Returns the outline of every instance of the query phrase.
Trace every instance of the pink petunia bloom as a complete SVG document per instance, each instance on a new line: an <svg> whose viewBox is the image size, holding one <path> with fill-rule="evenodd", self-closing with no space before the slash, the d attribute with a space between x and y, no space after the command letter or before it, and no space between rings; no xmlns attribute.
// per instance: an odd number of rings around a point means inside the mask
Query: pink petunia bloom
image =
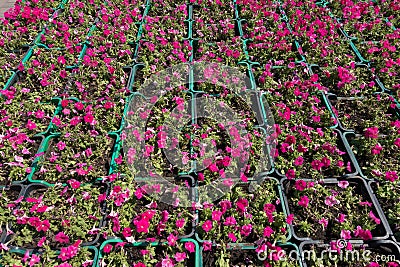
<svg viewBox="0 0 400 267"><path fill-rule="evenodd" d="M59 56L57 59L58 63L61 64L65 64L66 62L66 61L64 57L65 56Z"/></svg>
<svg viewBox="0 0 400 267"><path fill-rule="evenodd" d="M91 114L89 113L84 116L84 121L87 123L91 124L94 120L94 116Z"/></svg>
<svg viewBox="0 0 400 267"><path fill-rule="evenodd" d="M213 227L212 222L211 220L208 220L204 222L202 226L202 228L205 232L209 232L212 228Z"/></svg>
<svg viewBox="0 0 400 267"><path fill-rule="evenodd" d="M234 233L228 233L228 237L232 242L236 242L237 238Z"/></svg>
<svg viewBox="0 0 400 267"><path fill-rule="evenodd" d="M181 262L185 260L187 257L185 252L182 253L178 252L177 252L174 257L177 262Z"/></svg>
<svg viewBox="0 0 400 267"><path fill-rule="evenodd" d="M177 240L178 240L177 236L173 235L174 234L170 234L167 238L168 244L170 246L175 246Z"/></svg>
<svg viewBox="0 0 400 267"><path fill-rule="evenodd" d="M378 127L371 127L366 129L364 134L366 138L370 138L374 139L378 138L378 135L379 131Z"/></svg>
<svg viewBox="0 0 400 267"><path fill-rule="evenodd" d="M341 230L341 234L340 235L341 239L345 239L346 240L351 239L351 231L347 230Z"/></svg>
<svg viewBox="0 0 400 267"><path fill-rule="evenodd" d="M325 229L327 227L328 223L328 219L324 218L321 219L317 222L320 223L324 228Z"/></svg>
<svg viewBox="0 0 400 267"><path fill-rule="evenodd" d="M148 229L150 225L148 221L143 219L138 221L135 220L134 223L136 227L138 233L148 233Z"/></svg>
<svg viewBox="0 0 400 267"><path fill-rule="evenodd" d="M339 199L338 201L334 196L330 196L326 197L326 198L324 202L325 204L326 205L330 207L332 207L332 206L340 203Z"/></svg>
<svg viewBox="0 0 400 267"><path fill-rule="evenodd" d="M34 122L28 119L28 121L26 127L30 130L34 130L37 126Z"/></svg>
<svg viewBox="0 0 400 267"><path fill-rule="evenodd" d="M400 147L400 138L398 138L394 141L394 145L396 145L399 149Z"/></svg>
<svg viewBox="0 0 400 267"><path fill-rule="evenodd" d="M185 242L185 248L191 253L195 252L195 246L193 242Z"/></svg>
<svg viewBox="0 0 400 267"><path fill-rule="evenodd" d="M230 216L226 218L224 224L226 226L233 226L237 224L236 219L234 217Z"/></svg>
<svg viewBox="0 0 400 267"><path fill-rule="evenodd" d="M237 208L237 210L241 212L245 212L246 209L248 205L248 200L244 198L240 198L237 202L236 204Z"/></svg>
<svg viewBox="0 0 400 267"><path fill-rule="evenodd" d="M274 230L270 227L268 226L264 228L263 235L264 237L268 237L269 238L274 232Z"/></svg>
<svg viewBox="0 0 400 267"><path fill-rule="evenodd" d="M42 237L39 241L37 245L38 247L42 247L45 241L46 241L46 237Z"/></svg>
<svg viewBox="0 0 400 267"><path fill-rule="evenodd" d="M294 219L294 214L289 214L286 219L286 221L288 224L292 224L292 223Z"/></svg>
<svg viewBox="0 0 400 267"><path fill-rule="evenodd" d="M29 266L33 266L40 262L40 256L36 255L37 254L32 254L31 258L29 262Z"/></svg>
<svg viewBox="0 0 400 267"><path fill-rule="evenodd" d="M295 166L299 166L303 164L304 160L302 156L299 156L299 157L295 159L294 164Z"/></svg>
<svg viewBox="0 0 400 267"><path fill-rule="evenodd" d="M177 229L178 227L179 229L184 227L185 223L185 219L178 219L176 222Z"/></svg>
<svg viewBox="0 0 400 267"><path fill-rule="evenodd" d="M385 178L391 182L393 182L398 179L398 176L397 171L389 171L385 173Z"/></svg>
<svg viewBox="0 0 400 267"><path fill-rule="evenodd" d="M359 237L363 239L364 240L370 240L372 239L372 235L370 231L370 230L366 229L368 230L364 230L360 227L362 226L357 226L356 230L354 231L354 235L355 237Z"/></svg>
<svg viewBox="0 0 400 267"><path fill-rule="evenodd" d="M132 232L131 228L127 227L125 227L122 232L122 234L125 238L130 237L132 236Z"/></svg>
<svg viewBox="0 0 400 267"><path fill-rule="evenodd" d="M298 205L306 208L307 206L308 208L309 202L309 198L306 196L301 196L299 202L298 200Z"/></svg>
<svg viewBox="0 0 400 267"><path fill-rule="evenodd" d="M339 181L338 184L339 187L344 189L348 187L349 186L349 182L347 181Z"/></svg>
<svg viewBox="0 0 400 267"><path fill-rule="evenodd" d="M214 164L210 164L208 167L211 172L218 172L219 170L217 166L215 165L217 164L212 163Z"/></svg>
<svg viewBox="0 0 400 267"><path fill-rule="evenodd" d="M380 144L376 144L371 150L371 154L374 155L379 155L381 152L383 148Z"/></svg>
<svg viewBox="0 0 400 267"><path fill-rule="evenodd" d="M296 176L295 170L291 169L290 169L286 172L286 176L290 181L290 179L294 179Z"/></svg>
<svg viewBox="0 0 400 267"><path fill-rule="evenodd" d="M203 245L203 251L210 251L212 248L212 243L209 241L204 241L202 247Z"/></svg>
<svg viewBox="0 0 400 267"><path fill-rule="evenodd" d="M343 223L345 221L346 217L346 215L341 213L340 213L338 218L336 219L339 223Z"/></svg>
<svg viewBox="0 0 400 267"><path fill-rule="evenodd" d="M243 225L241 228L240 234L244 236L249 236L252 230L252 225L250 224L245 224L247 225Z"/></svg>
<svg viewBox="0 0 400 267"><path fill-rule="evenodd" d="M66 145L64 142L60 141L59 141L56 146L57 146L57 148L61 151L65 149Z"/></svg>
<svg viewBox="0 0 400 267"><path fill-rule="evenodd" d="M222 212L218 210L214 210L212 213L212 220L215 221L220 221L221 217L223 213Z"/></svg>
<svg viewBox="0 0 400 267"><path fill-rule="evenodd" d="M301 191L305 190L307 186L306 182L303 180L296 180L295 185L296 190Z"/></svg>
<svg viewBox="0 0 400 267"><path fill-rule="evenodd" d="M110 253L113 247L111 244L106 244L103 249L103 252L106 253Z"/></svg>
<svg viewBox="0 0 400 267"><path fill-rule="evenodd" d="M372 210L371 210L369 214L369 216L376 224L380 224L381 222L381 220L375 216L375 215Z"/></svg>
<svg viewBox="0 0 400 267"><path fill-rule="evenodd" d="M41 222L40 226L36 227L37 231L41 232L40 231L46 232L50 227L50 224L48 220L45 220Z"/></svg>
<svg viewBox="0 0 400 267"><path fill-rule="evenodd" d="M63 244L68 244L70 241L68 236L63 233L65 232L60 232L56 235L55 236L55 240L60 243Z"/></svg>
<svg viewBox="0 0 400 267"><path fill-rule="evenodd" d="M74 179L71 179L67 181L70 186L74 189L78 189L80 186L82 184L78 181Z"/></svg>

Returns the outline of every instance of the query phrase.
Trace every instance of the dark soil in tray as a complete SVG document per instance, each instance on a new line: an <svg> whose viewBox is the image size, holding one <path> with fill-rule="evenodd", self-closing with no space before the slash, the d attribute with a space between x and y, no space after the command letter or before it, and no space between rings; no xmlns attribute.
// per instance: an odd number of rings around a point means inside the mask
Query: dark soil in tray
<svg viewBox="0 0 400 267"><path fill-rule="evenodd" d="M124 249L126 251L127 259L128 263L133 263L141 261L143 261L143 257L141 253L141 250L143 250L147 248L143 246L136 247L130 246L125 246ZM163 246L161 245L155 247L155 259L159 262L160 262L165 258L164 253L166 253L167 246ZM188 258L184 261L185 266L195 266L195 257L186 251L186 254Z"/></svg>

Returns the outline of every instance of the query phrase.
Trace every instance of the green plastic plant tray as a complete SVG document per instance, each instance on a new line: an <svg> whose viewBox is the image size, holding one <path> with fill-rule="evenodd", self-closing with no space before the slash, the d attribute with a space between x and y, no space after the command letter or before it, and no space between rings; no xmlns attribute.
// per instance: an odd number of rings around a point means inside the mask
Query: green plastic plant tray
<svg viewBox="0 0 400 267"><path fill-rule="evenodd" d="M86 248L92 252L93 255L94 253L92 267L96 267L97 265L97 261L99 253L97 248L93 246L87 246ZM14 248L10 248L9 252L14 253L21 254L19 255L24 255L25 253L28 249L21 248L17 247L12 247ZM35 254L41 254L40 252L32 250L28 250L30 255ZM60 251L56 251L56 255L60 255ZM0 265L0 267L7 267L9 266L4 266ZM0 256L1 258L1 253Z"/></svg>
<svg viewBox="0 0 400 267"><path fill-rule="evenodd" d="M51 183L43 180L35 179L34 178L35 173L40 169L39 162L40 159L42 158L49 147L50 140L54 138L57 138L61 135L58 133L56 134L52 134L46 137L41 144L39 148L39 150L37 154L42 154L34 160L32 165L31 167L31 171L28 175L27 180L31 183L39 183L48 186L53 186L57 183ZM108 135L109 136L115 139L112 153L111 158L112 160L113 156L115 160L115 155L117 152L117 148L116 144L118 144L120 139L119 135L118 134L113 132L109 132ZM91 183L93 183L98 182L104 180L102 179L104 178L100 177L96 179ZM110 161L110 167L108 171L107 175L110 175L112 163L111 159Z"/></svg>
<svg viewBox="0 0 400 267"><path fill-rule="evenodd" d="M238 185L255 183L256 184L257 184L263 181L266 179L274 180L276 183L276 192L278 195L280 200L280 204L279 206L286 217L288 216L288 212L284 201L284 195L282 190L282 186L279 180L276 178L269 176L270 172L266 173L262 173L258 175L254 180L254 178L250 179L248 183L239 182ZM247 247L251 249L255 249L256 248L255 244L251 243L231 243L229 244L233 247ZM289 224L286 223L287 234L286 239L286 244L292 237L292 230ZM196 240L200 243L204 243L202 242L207 241L214 242L211 240L203 240L195 230L195 234ZM197 185L195 188L195 202L199 201L197 189ZM199 218L198 210L196 209L197 218ZM196 224L198 228L198 221Z"/></svg>

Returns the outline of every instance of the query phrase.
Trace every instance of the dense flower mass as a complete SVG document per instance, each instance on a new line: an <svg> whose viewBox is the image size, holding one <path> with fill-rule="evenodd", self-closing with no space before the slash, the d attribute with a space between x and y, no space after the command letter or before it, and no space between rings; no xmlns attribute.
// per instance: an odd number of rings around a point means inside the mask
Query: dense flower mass
<svg viewBox="0 0 400 267"><path fill-rule="evenodd" d="M0 21L0 266L97 267L275 266L355 266L341 257L298 260L287 256L308 248L320 253L325 249L342 256L344 252L369 250L371 257L360 261L357 266L399 266L400 215L399 186L400 164L400 0L323 0L319 1L303 0L87 0L16 0L14 7L6 11ZM386 262L378 260L381 254L392 254L397 256ZM169 69L167 78L159 74Z"/></svg>

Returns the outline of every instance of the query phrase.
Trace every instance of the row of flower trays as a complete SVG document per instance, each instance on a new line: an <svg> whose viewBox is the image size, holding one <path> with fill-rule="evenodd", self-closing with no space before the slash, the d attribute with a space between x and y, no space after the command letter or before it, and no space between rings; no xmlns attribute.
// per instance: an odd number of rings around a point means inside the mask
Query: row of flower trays
<svg viewBox="0 0 400 267"><path fill-rule="evenodd" d="M283 255L287 255L290 260L279 262L280 266L318 266L321 264L328 266L336 264L345 264L350 261L369 264L371 258L380 261L388 261L392 260L400 254L399 246L392 241L381 241L365 245L352 241L343 245L354 249L342 254L338 253L345 247L336 247L316 242L306 241L300 244L300 250L296 245L288 243L278 246L271 246L267 248L268 254L260 251L255 253L254 248L243 247L239 249L230 248L226 256L230 255L230 261L233 265L237 259L244 256L247 264L252 265L259 264L260 260L270 257L270 259L277 259ZM125 266L132 265L132 262L136 262L133 266L143 267L147 265L137 261L145 251L148 262L152 262L153 258L150 256L156 256L156 252L170 249L167 245L155 242L151 243L141 242L127 243L119 239L111 239L101 244L100 251L95 247L86 247L80 250L74 261L72 266L103 266L104 263ZM212 266L217 264L218 259L210 258L209 252L203 251L195 240L189 239L183 239L179 241L179 246L183 252L175 252L174 259L179 263L173 266ZM29 263L32 266L40 262L40 258L46 256L52 258L60 254L62 258L68 259L69 254L78 253L71 248L69 250L63 250L52 255L41 254L36 251L16 248L12 249L13 260L8 261L17 264ZM166 266L172 262L165 259L161 262ZM386 266L398 266L393 263ZM54 259L53 264L58 264Z"/></svg>
<svg viewBox="0 0 400 267"><path fill-rule="evenodd" d="M198 218L193 230L182 231L181 237L185 232L187 237L182 239L172 235L167 236L162 242L169 244L164 249L171 248L169 256L184 257L185 253L193 255L189 244L184 246L189 252L182 248L178 251L174 244L178 241L190 240L193 244L193 250L199 254L197 242L202 243L202 262L207 262L208 266L213 266L213 261L231 260L240 262L243 258L242 253L247 254L246 259L257 262L258 256L271 250L279 250L279 246L291 250L297 248L288 242L293 234L295 244L302 240L304 244L310 245L327 241L335 240L358 244L356 248L365 241L368 246L376 246L382 240L391 245L393 255L398 255L396 242L386 240L390 231L384 217L371 201L371 191L361 177L339 182L335 179L325 180L323 185L313 185L313 180L282 180L283 195L289 194L288 198L277 197L274 205L272 199L267 202L262 192L281 192L279 184L276 179L268 178L261 183L270 185L265 187L255 185L252 190L254 196L249 203L244 197L247 185L243 184L235 189L231 198L223 199L215 209L212 205L205 209L197 210ZM36 243L43 247L45 253L50 247L65 251L62 244L69 244L71 240L80 239L83 247L87 247L91 251L97 251L100 245L100 255L105 255L113 251L109 257L104 257L104 260L127 260L123 251L112 249L111 244L121 242L121 246L127 245L134 240L154 235L154 240L159 240L156 229L163 223L152 217L146 224L143 220L135 224L137 233L144 233L138 236L128 227L122 231L125 241L109 237L103 242L105 236L99 234L103 228L117 227L105 203L96 204L96 198L87 195L88 189L94 185L80 185L76 183L69 189L59 186L51 187L51 191L41 184L32 184L26 187L22 185L15 185L11 187L9 195L21 200L24 195L26 203L17 201L22 206L17 209L19 213L30 210L32 217L24 222L21 218L6 227L15 233L4 237L3 246L10 245L10 252L21 252L25 253L25 249L37 251ZM269 242L257 247L253 246L259 230L259 236L272 237L281 242L277 248ZM252 228L250 224L245 224L247 219L234 217L239 212L253 215L251 221L255 227L262 226L264 221L272 219L273 223L265 228ZM116 198L115 189L107 194L108 189L100 184L98 200L108 195ZM240 235L235 235L234 228L229 232L228 227L221 227L220 222L230 222L232 226L239 226ZM75 212L74 218L69 216L69 208L61 209L64 201L70 202ZM331 214L322 214L324 206L336 207ZM62 223L58 229L58 233L49 227L61 219ZM221 240L229 245L222 249L213 240ZM165 223L167 228L179 224L179 220ZM349 225L351 230L342 230L343 223ZM72 250L78 247L76 243L70 245L67 249ZM74 256L74 252L67 253L64 260ZM134 246L144 246L145 240L134 244ZM337 195L331 196L329 189L337 191ZM196 255L192 261L199 262L200 256ZM71 194L78 196L82 199L71 199ZM87 223L87 215L92 219L93 223ZM41 206L37 201L43 193ZM273 260L281 258L284 254L278 254ZM67 222L62 219L67 217L73 219ZM286 210L294 212L287 217ZM53 241L45 245L46 238ZM3 214L8 217L13 218L13 214ZM231 242L237 242L241 235L243 239L238 243ZM53 204L54 209L50 209L49 203ZM121 213L120 218L122 224L124 220ZM8 253L4 260L10 260ZM152 242L150 246L155 247L156 243ZM34 256L31 261L39 260ZM70 228L67 223L75 226ZM39 216L42 212L46 216ZM335 241L331 246L335 248ZM265 211L258 213L260 209ZM358 225L355 229L352 225ZM59 195L62 190L61 199Z"/></svg>

